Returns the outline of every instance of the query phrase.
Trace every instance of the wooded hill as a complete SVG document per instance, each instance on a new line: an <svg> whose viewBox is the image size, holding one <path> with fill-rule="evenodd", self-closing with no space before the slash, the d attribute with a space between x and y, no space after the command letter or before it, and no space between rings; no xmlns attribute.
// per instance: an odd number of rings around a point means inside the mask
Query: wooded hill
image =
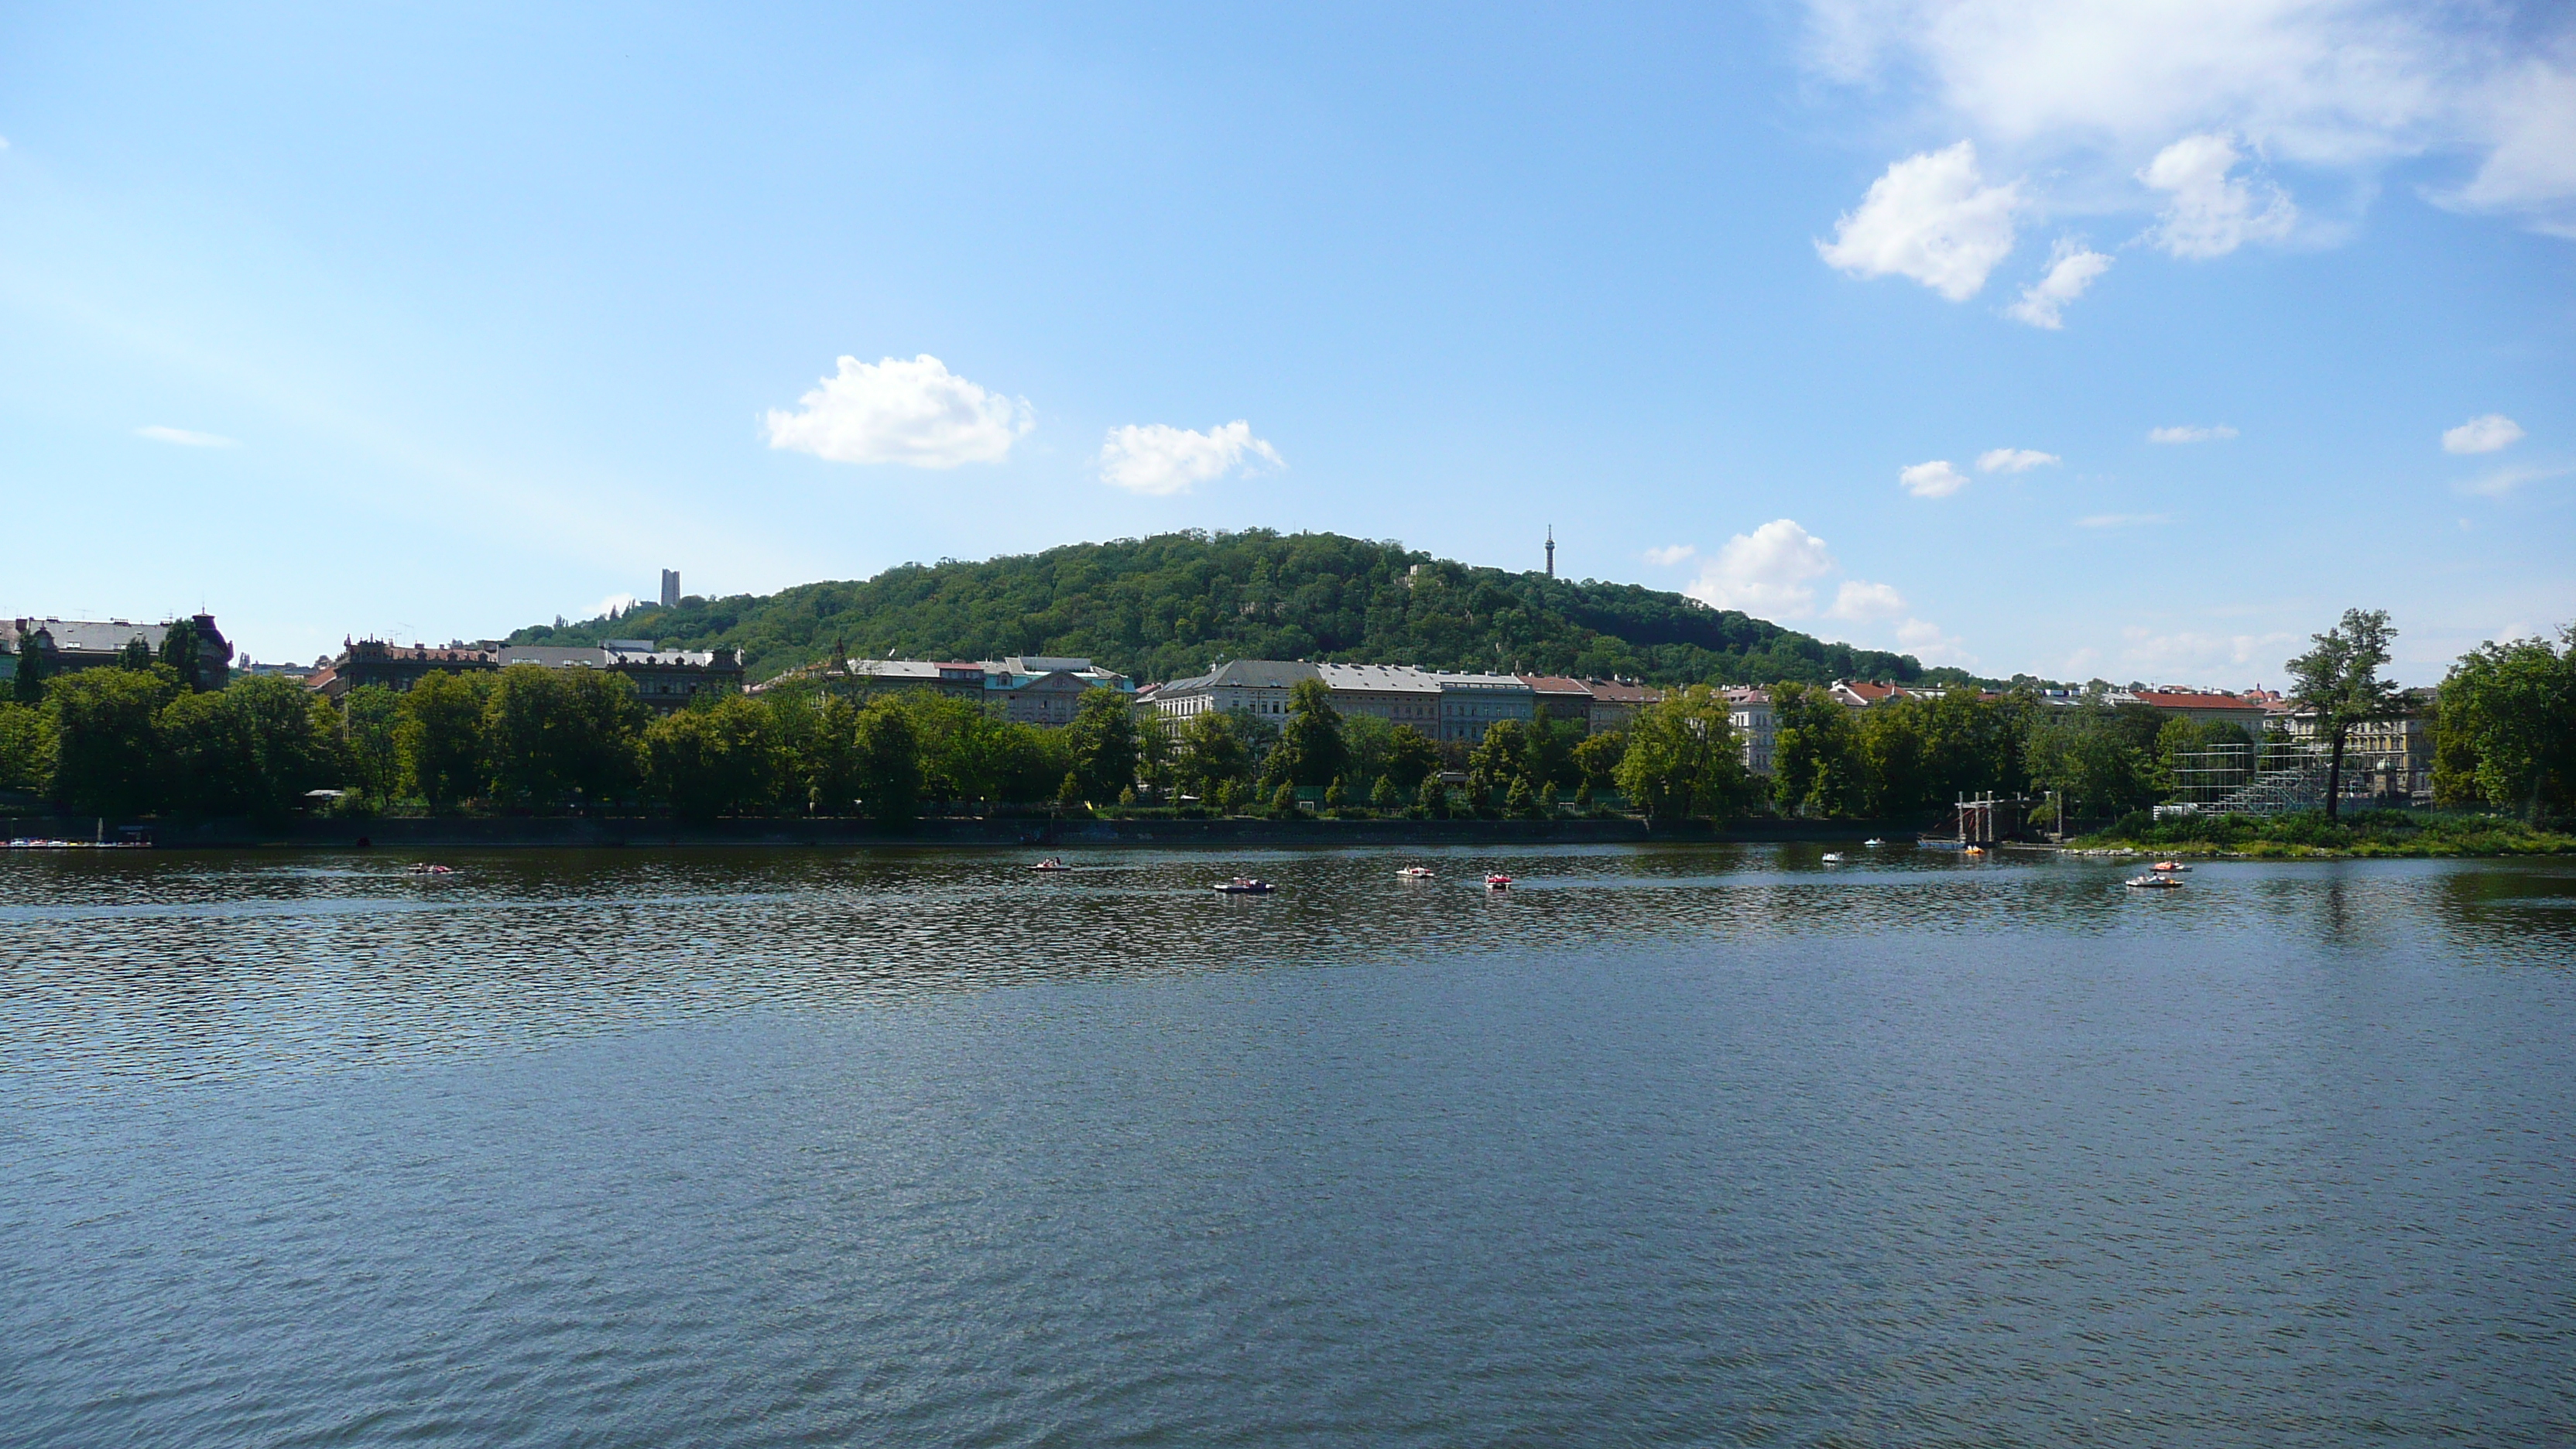
<svg viewBox="0 0 2576 1449"><path fill-rule="evenodd" d="M1925 670L1914 657L1835 644L1671 592L1467 566L1385 541L1255 530L1236 533L1187 532L1054 548L1037 554L900 566L865 581L809 583L768 596L684 599L676 609L644 604L617 617L518 630L510 643L592 644L607 638L650 637L666 647L738 647L754 682L844 650L847 656L977 660L1017 655L1086 656L1143 682L1189 677L1228 657L1408 664L1434 669L1638 677L1657 684L1815 682L1851 677L1904 681L1967 677L1954 670Z"/></svg>

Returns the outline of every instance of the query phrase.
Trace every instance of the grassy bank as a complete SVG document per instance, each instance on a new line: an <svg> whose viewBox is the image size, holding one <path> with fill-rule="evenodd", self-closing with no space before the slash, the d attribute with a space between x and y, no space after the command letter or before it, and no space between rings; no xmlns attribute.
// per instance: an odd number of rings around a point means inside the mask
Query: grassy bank
<svg viewBox="0 0 2576 1449"><path fill-rule="evenodd" d="M2358 811L2331 823L2319 812L2268 818L2225 816L2156 821L2145 811L2126 816L2104 831L2069 842L2079 848L2131 848L2168 854L2262 858L2337 857L2459 857L2576 854L2576 836L2505 817L2404 811Z"/></svg>

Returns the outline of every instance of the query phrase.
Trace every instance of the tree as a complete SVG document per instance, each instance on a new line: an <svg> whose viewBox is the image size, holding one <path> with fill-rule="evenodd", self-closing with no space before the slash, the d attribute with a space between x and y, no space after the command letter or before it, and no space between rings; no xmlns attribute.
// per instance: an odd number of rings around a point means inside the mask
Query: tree
<svg viewBox="0 0 2576 1449"><path fill-rule="evenodd" d="M1142 752L1132 702L1120 691L1096 687L1085 691L1063 733L1074 775L1079 779L1085 800L1109 801L1134 784Z"/></svg>
<svg viewBox="0 0 2576 1449"><path fill-rule="evenodd" d="M1481 801L1489 799L1493 791L1526 779L1529 731L1521 721L1505 719L1493 722L1468 755L1467 771L1470 777L1470 791Z"/></svg>
<svg viewBox="0 0 2576 1449"><path fill-rule="evenodd" d="M1775 796L1782 810L1829 816L1847 814L1860 802L1861 769L1854 745L1850 711L1825 689L1786 682L1771 689L1774 722L1773 777Z"/></svg>
<svg viewBox="0 0 2576 1449"><path fill-rule="evenodd" d="M1265 762L1264 781L1303 786L1322 786L1345 770L1349 758L1340 714L1330 701L1330 688L1319 678L1298 681L1291 691L1288 716L1278 744Z"/></svg>
<svg viewBox="0 0 2576 1449"><path fill-rule="evenodd" d="M1337 812L1346 808L1348 804L1348 793L1341 777L1337 775L1324 791L1321 802L1322 808L1328 812Z"/></svg>
<svg viewBox="0 0 2576 1449"><path fill-rule="evenodd" d="M17 665L12 682L12 697L17 704L33 706L41 702L45 691L45 682L52 672L53 660L48 652L33 645L25 635L19 639Z"/></svg>
<svg viewBox="0 0 2576 1449"><path fill-rule="evenodd" d="M1270 798L1270 812L1275 818L1292 819L1299 815L1297 791L1295 785L1283 781L1277 787Z"/></svg>
<svg viewBox="0 0 2576 1449"><path fill-rule="evenodd" d="M0 790L25 792L41 796L48 791L53 773L54 744L50 714L36 707L0 699Z"/></svg>
<svg viewBox="0 0 2576 1449"><path fill-rule="evenodd" d="M1369 804L1372 809L1381 812L1391 812L1400 808L1402 803L1402 794L1390 775L1380 774L1370 793Z"/></svg>
<svg viewBox="0 0 2576 1449"><path fill-rule="evenodd" d="M138 634L129 639L119 652L119 667L124 670L138 672L148 672L155 661L153 651L142 635Z"/></svg>
<svg viewBox="0 0 2576 1449"><path fill-rule="evenodd" d="M183 618L174 621L166 627L159 653L159 662L169 666L182 689L192 691L199 689L203 648L202 639L193 621Z"/></svg>
<svg viewBox="0 0 2576 1449"><path fill-rule="evenodd" d="M1440 758L1437 744L1413 725L1400 723L1393 727L1388 743L1382 778L1390 779L1401 793L1419 790L1420 782L1437 772Z"/></svg>
<svg viewBox="0 0 2576 1449"><path fill-rule="evenodd" d="M482 792L485 779L484 708L488 679L441 671L427 674L399 698L395 736L409 793L425 798L433 810L445 811Z"/></svg>
<svg viewBox="0 0 2576 1449"><path fill-rule="evenodd" d="M77 814L136 815L150 811L160 800L163 782L157 725L160 713L178 691L162 674L121 669L81 670L50 682L45 700L54 728L56 760L51 786L56 801Z"/></svg>
<svg viewBox="0 0 2576 1449"><path fill-rule="evenodd" d="M1522 774L1513 779L1506 796L1506 810L1512 815L1520 817L1534 817L1541 814L1538 796L1527 776Z"/></svg>
<svg viewBox="0 0 2576 1449"><path fill-rule="evenodd" d="M640 777L640 729L645 713L627 676L594 669L515 665L498 672L484 705L484 731L493 797L543 811L573 804L595 809L630 790Z"/></svg>
<svg viewBox="0 0 2576 1449"><path fill-rule="evenodd" d="M921 743L910 714L891 701L878 701L859 711L853 730L859 803L869 819L881 825L900 825L917 817L924 778Z"/></svg>
<svg viewBox="0 0 2576 1449"><path fill-rule="evenodd" d="M402 789L403 763L399 740L401 720L400 697L385 685L367 685L351 690L342 700L338 724L343 756L347 763L350 780L365 797L380 805L396 797Z"/></svg>
<svg viewBox="0 0 2576 1449"><path fill-rule="evenodd" d="M652 722L641 734L645 783L650 793L667 804L676 818L691 823L758 811L774 801L783 772L784 752L775 741L773 722L766 704L733 694L704 707L681 710Z"/></svg>
<svg viewBox="0 0 2576 1449"><path fill-rule="evenodd" d="M1573 750L1570 762L1584 788L1594 790L1615 787L1619 764L1626 752L1629 739L1623 731L1611 731L1588 737Z"/></svg>
<svg viewBox="0 0 2576 1449"><path fill-rule="evenodd" d="M180 692L165 706L156 724L160 756L167 776L163 799L180 811L209 816L244 816L267 821L281 820L303 804L308 791L336 784L344 778L337 734L338 716L301 686L279 677L249 677L217 693Z"/></svg>
<svg viewBox="0 0 2576 1449"><path fill-rule="evenodd" d="M1176 748L1175 775L1182 789L1211 801L1224 784L1250 775L1253 755L1239 732L1237 715L1212 710L1188 718L1181 727Z"/></svg>
<svg viewBox="0 0 2576 1449"><path fill-rule="evenodd" d="M2151 747L2161 726L2160 711L2146 710L2142 719L2096 702L2052 708L2032 721L2024 751L2033 784L2060 791L2072 810L2088 806L2097 814L2116 815L2151 805L2158 795Z"/></svg>
<svg viewBox="0 0 2576 1449"><path fill-rule="evenodd" d="M2436 798L2447 804L2478 800L2539 819L2576 813L2576 624L2561 630L2562 651L2541 638L2485 644L2456 661L2440 688L2434 726Z"/></svg>
<svg viewBox="0 0 2576 1449"><path fill-rule="evenodd" d="M1416 803L1428 819L1445 819L1449 812L1449 797L1448 786L1436 775L1426 775L1419 787Z"/></svg>
<svg viewBox="0 0 2576 1449"><path fill-rule="evenodd" d="M1738 806L1747 791L1741 744L1725 699L1710 687L1696 686L1668 693L1662 701L1642 709L1631 723L1626 750L1618 769L1618 788L1653 820L1697 815L1720 816Z"/></svg>
<svg viewBox="0 0 2576 1449"><path fill-rule="evenodd" d="M2312 649L2285 663L2293 678L2292 699L2317 713L2319 730L2331 745L2325 807L2328 821L2338 819L2342 763L2350 731L2356 724L2394 717L2403 712L2403 699L2394 683L2380 678L2379 671L2390 658L2390 643L2396 635L2385 611L2348 609L2337 628L2312 636Z"/></svg>

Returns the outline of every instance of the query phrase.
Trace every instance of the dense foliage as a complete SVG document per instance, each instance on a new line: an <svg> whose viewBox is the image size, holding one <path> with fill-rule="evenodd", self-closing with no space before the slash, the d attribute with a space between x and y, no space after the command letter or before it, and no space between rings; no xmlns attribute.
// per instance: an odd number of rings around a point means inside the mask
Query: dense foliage
<svg viewBox="0 0 2576 1449"><path fill-rule="evenodd" d="M2322 811L2264 818L2241 816L2197 816L2156 821L2144 810L2125 817L2081 843L2138 845L2178 854L2224 853L2257 857L2294 856L2316 853L2406 857L2576 853L2576 836L2539 829L2526 822L2487 815L2448 815L2389 810L2364 810L2329 819Z"/></svg>
<svg viewBox="0 0 2576 1449"><path fill-rule="evenodd" d="M2562 629L2558 646L2540 638L2486 644L2459 659L2440 689L2434 730L2436 799L2441 804L2484 804L2517 812L2533 820L2576 817L2576 625Z"/></svg>
<svg viewBox="0 0 2576 1449"><path fill-rule="evenodd" d="M1084 656L1143 681L1187 677L1224 658L1310 659L1633 678L1676 684L1952 677L1956 671L1927 671L1912 657L1834 644L1678 595L1619 583L1555 579L1443 561L1391 542L1256 530L1239 533L1178 533L978 561L900 566L866 581L815 583L764 596L685 600L567 626L521 629L512 643L596 643L607 637L646 636L675 647L736 646L755 680L830 656L991 659L1015 655Z"/></svg>

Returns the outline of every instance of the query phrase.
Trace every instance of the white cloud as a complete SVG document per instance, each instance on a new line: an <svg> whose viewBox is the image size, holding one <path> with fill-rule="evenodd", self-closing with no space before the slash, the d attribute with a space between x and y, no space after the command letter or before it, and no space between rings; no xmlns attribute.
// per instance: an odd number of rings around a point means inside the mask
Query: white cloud
<svg viewBox="0 0 2576 1449"><path fill-rule="evenodd" d="M1990 473L2001 471L2017 474L2038 466L2059 464L2062 460L2056 455L2029 449L1998 448L1989 450L1978 457L1975 465L1979 471Z"/></svg>
<svg viewBox="0 0 2576 1449"><path fill-rule="evenodd" d="M2298 166L2344 170L2365 185L2374 169L2402 158L2438 153L2472 162L2474 176L2432 199L2460 209L2516 213L2545 231L2576 231L2576 27L2566 6L2401 4L2388 0L2135 0L2131 3L2049 4L2031 0L1808 0L1816 64L1832 77L1867 87L1920 84L1933 113L2023 165L2049 165L2066 190L2106 198L2148 155L2181 137L2226 131Z"/></svg>
<svg viewBox="0 0 2576 1449"><path fill-rule="evenodd" d="M2454 454L2479 454L2497 451L2525 437L2526 433L2515 421L2503 415L2491 413L2477 417L2443 432L2441 439L2444 451Z"/></svg>
<svg viewBox="0 0 2576 1449"><path fill-rule="evenodd" d="M1097 460L1104 481L1133 492L1161 496L1186 492L1197 483L1215 479L1242 464L1249 473L1263 460L1275 467L1285 467L1284 461L1270 443L1252 436L1247 421L1237 420L1204 433L1162 425L1129 425L1109 430Z"/></svg>
<svg viewBox="0 0 2576 1449"><path fill-rule="evenodd" d="M2259 210L2253 185L2230 174L2242 158L2233 137L2220 132L2185 137L2164 148L2137 176L2145 184L2172 197L2147 239L2179 258L2204 259L2225 255L2251 240L2280 240L2288 235L2296 219L2296 209L2284 191L2267 182Z"/></svg>
<svg viewBox="0 0 2576 1449"><path fill-rule="evenodd" d="M1739 610L1771 618L1797 618L1813 609L1815 592L1811 581L1834 571L1837 566L1825 543L1792 520L1783 518L1764 524L1751 533L1733 536L1704 566L1701 577L1685 592L1714 608Z"/></svg>
<svg viewBox="0 0 2576 1449"><path fill-rule="evenodd" d="M640 601L636 595L621 592L609 596L595 604L585 617L594 618L605 617L613 613L621 613L636 606Z"/></svg>
<svg viewBox="0 0 2576 1449"><path fill-rule="evenodd" d="M1846 579L1840 586L1835 602L1827 612L1830 617L1854 621L1865 621L1895 617L1906 612L1908 605L1900 593L1891 585Z"/></svg>
<svg viewBox="0 0 2576 1449"><path fill-rule="evenodd" d="M1659 567L1669 567L1683 562L1696 554L1696 547L1688 543L1647 549L1642 557L1650 564Z"/></svg>
<svg viewBox="0 0 2576 1449"><path fill-rule="evenodd" d="M2524 484L2558 477L2576 471L2570 467L2523 466L2500 469L2477 479L2463 481L2456 486L2458 492L2477 496L2500 497L2510 493Z"/></svg>
<svg viewBox="0 0 2576 1449"><path fill-rule="evenodd" d="M2163 514L2098 514L2076 520L2076 526L2094 529L2119 528L2160 525L2171 521L2170 516Z"/></svg>
<svg viewBox="0 0 2576 1449"><path fill-rule="evenodd" d="M1834 241L1815 243L1820 256L1829 264L1860 278L1902 274L1956 302L1977 294L1993 268L2011 252L2015 240L2014 213L2023 203L2016 183L1986 186L1978 171L1973 143L1964 139L1950 147L1896 161L1870 187L1857 211L1839 217Z"/></svg>
<svg viewBox="0 0 2576 1449"><path fill-rule="evenodd" d="M2170 675L2218 672L2227 666L2276 665L2283 656L2281 651L2293 645L2300 636L2287 632L2223 635L2184 631L2161 635L2139 625L2123 629L2122 661L2131 668Z"/></svg>
<svg viewBox="0 0 2576 1449"><path fill-rule="evenodd" d="M805 452L831 461L946 469L969 463L1002 461L1016 441L1035 425L1028 401L1002 397L950 372L939 359L924 353L909 361L889 357L872 366L847 355L838 359L838 373L798 399L801 412L769 411L763 419L770 447Z"/></svg>
<svg viewBox="0 0 2576 1449"><path fill-rule="evenodd" d="M1945 632L1934 623L1920 618L1908 618L1899 625L1896 632L1900 648L1927 664L1973 665L1977 658L1965 650L1962 640Z"/></svg>
<svg viewBox="0 0 2576 1449"><path fill-rule="evenodd" d="M184 446L203 448L229 448L238 446L237 440L224 436L160 425L148 425L135 429L136 435L143 438Z"/></svg>
<svg viewBox="0 0 2576 1449"><path fill-rule="evenodd" d="M2238 430L2229 425L2201 426L2196 424L2153 428L2148 435L2150 442L2161 444L2188 444L2208 441L2232 439L2239 436Z"/></svg>
<svg viewBox="0 0 2576 1449"><path fill-rule="evenodd" d="M1956 493L1968 484L1969 479L1945 460L1936 460L1904 467L1900 472L1900 486L1915 496L1926 498L1942 498Z"/></svg>
<svg viewBox="0 0 2576 1449"><path fill-rule="evenodd" d="M2020 300L2006 308L2006 315L2029 325L2050 330L2061 330L2063 309L2081 296L2096 279L2112 265L2112 257L2092 250L2071 239L2062 238L2053 246L2049 268L2040 280L2023 289Z"/></svg>

